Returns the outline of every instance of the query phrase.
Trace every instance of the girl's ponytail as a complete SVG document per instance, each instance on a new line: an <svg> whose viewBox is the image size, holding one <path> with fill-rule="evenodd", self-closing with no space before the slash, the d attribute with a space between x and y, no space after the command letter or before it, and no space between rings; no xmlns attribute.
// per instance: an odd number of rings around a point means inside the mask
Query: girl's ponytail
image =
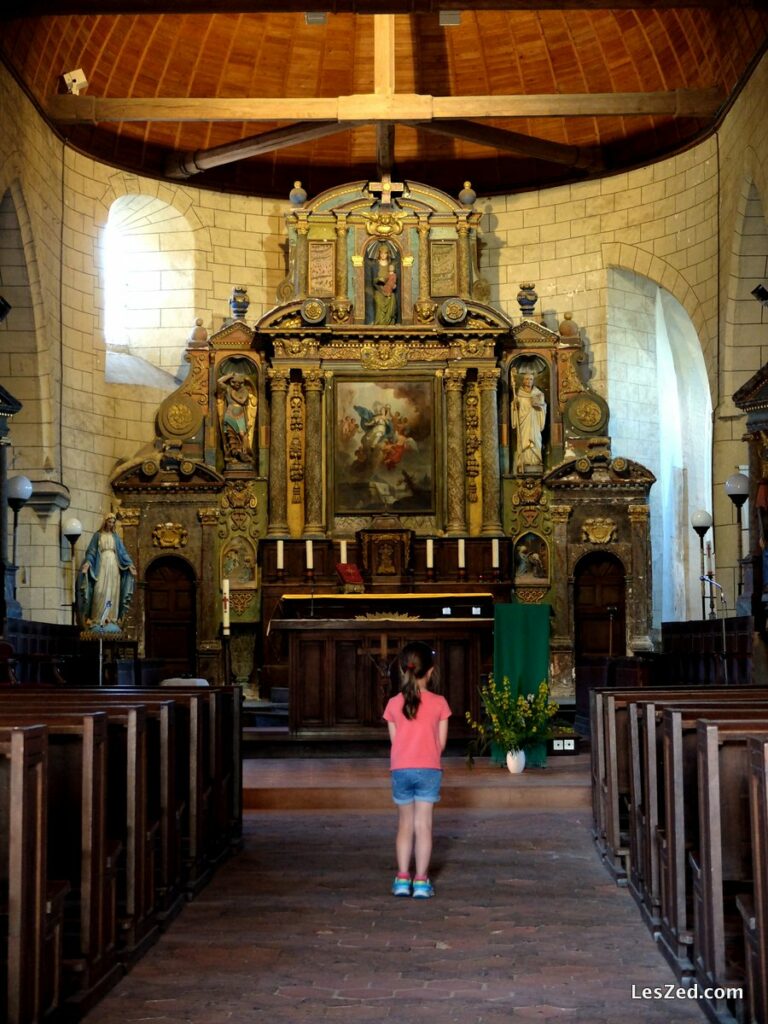
<svg viewBox="0 0 768 1024"><path fill-rule="evenodd" d="M434 668L434 653L428 645L420 641L416 641L405 645L399 656L399 666L401 678L401 691L404 697L403 713L407 719L412 720L416 715L421 702L421 693L418 681L424 678L430 670Z"/></svg>

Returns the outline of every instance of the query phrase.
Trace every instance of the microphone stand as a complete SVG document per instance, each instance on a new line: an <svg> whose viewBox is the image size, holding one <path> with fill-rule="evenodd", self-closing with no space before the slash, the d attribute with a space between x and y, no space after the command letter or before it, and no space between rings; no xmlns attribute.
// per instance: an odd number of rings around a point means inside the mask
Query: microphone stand
<svg viewBox="0 0 768 1024"><path fill-rule="evenodd" d="M729 686L729 677L727 659L726 624L727 600L722 586L714 580L713 576L707 575L700 576L701 582L708 582L710 589L710 601L713 608L714 606L714 592L713 588L717 588L720 594L722 614L721 619L722 650L721 654L723 674L723 682L725 686Z"/></svg>

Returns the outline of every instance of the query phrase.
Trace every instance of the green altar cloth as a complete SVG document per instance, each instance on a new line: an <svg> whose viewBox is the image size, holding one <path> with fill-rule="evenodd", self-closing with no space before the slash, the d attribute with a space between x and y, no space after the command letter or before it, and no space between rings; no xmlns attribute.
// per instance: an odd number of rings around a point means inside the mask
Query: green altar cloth
<svg viewBox="0 0 768 1024"><path fill-rule="evenodd" d="M549 680L550 605L496 604L495 609L493 670L495 679L500 680L506 676L509 680L514 696L535 692L542 681Z"/></svg>

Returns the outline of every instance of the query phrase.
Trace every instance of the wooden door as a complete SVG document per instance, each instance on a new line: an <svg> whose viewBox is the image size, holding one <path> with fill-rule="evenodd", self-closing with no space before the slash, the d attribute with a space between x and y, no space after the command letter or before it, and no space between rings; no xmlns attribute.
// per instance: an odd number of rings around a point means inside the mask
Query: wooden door
<svg viewBox="0 0 768 1024"><path fill-rule="evenodd" d="M588 555L577 564L575 575L574 601L575 619L575 654L577 662L590 658L626 655L626 590L624 565L615 556L603 551Z"/></svg>
<svg viewBox="0 0 768 1024"><path fill-rule="evenodd" d="M158 559L150 567L145 576L146 596L145 646L147 659L164 661L168 677L180 675L195 675L196 618L195 583L192 568L182 559L170 557Z"/></svg>

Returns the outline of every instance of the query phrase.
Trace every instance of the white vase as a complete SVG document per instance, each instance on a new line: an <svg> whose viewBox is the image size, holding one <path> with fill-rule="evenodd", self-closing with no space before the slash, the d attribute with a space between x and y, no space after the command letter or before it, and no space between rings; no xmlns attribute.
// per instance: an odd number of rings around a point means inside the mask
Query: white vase
<svg viewBox="0 0 768 1024"><path fill-rule="evenodd" d="M517 774L522 773L525 767L525 750L520 750L507 752L506 759L507 768L511 774Z"/></svg>

